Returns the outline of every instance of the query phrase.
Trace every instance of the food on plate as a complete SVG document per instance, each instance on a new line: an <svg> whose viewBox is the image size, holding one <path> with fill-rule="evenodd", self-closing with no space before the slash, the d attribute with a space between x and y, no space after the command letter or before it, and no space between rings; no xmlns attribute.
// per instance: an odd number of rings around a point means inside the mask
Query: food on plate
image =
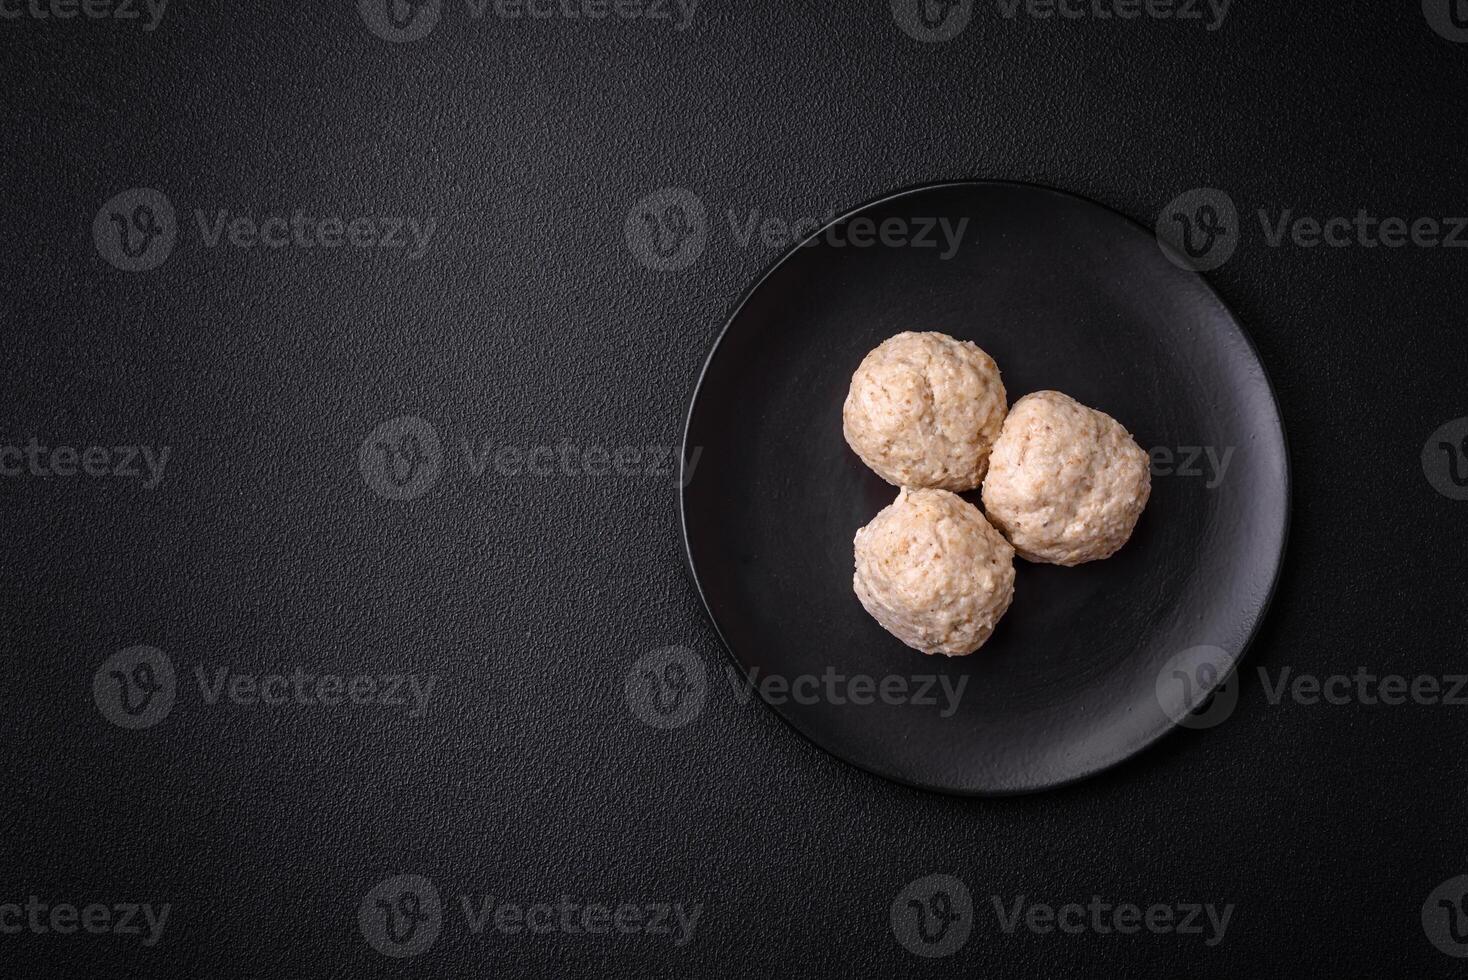
<svg viewBox="0 0 1468 980"><path fill-rule="evenodd" d="M867 354L854 374L843 408L843 430L847 443L868 466L889 483L901 487L963 491L978 488L984 479L992 447L1006 414L1006 394L996 362L977 345L935 332L904 332L891 337Z"/></svg>
<svg viewBox="0 0 1468 980"><path fill-rule="evenodd" d="M1014 590L1014 550L973 505L945 489L902 489L895 500L855 534L854 590L862 605L885 629L907 645L924 653L957 656L971 654L985 643L1010 605Z"/></svg>
<svg viewBox="0 0 1468 980"><path fill-rule="evenodd" d="M988 519L1026 560L1069 566L1110 557L1128 541L1150 496L1149 458L1117 420L1056 391L1038 391L1020 398L1009 411L993 449L981 497Z"/></svg>

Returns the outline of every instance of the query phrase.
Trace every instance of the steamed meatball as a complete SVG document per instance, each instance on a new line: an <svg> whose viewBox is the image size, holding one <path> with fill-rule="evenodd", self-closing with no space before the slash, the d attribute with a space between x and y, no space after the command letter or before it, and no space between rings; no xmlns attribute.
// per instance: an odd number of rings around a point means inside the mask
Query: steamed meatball
<svg viewBox="0 0 1468 980"><path fill-rule="evenodd" d="M948 491L931 489L901 490L896 500L856 533L854 591L864 607L885 629L908 646L928 654L969 655L985 643L1011 603L1014 587L1013 549L974 506Z"/></svg>
<svg viewBox="0 0 1468 980"><path fill-rule="evenodd" d="M992 454L981 497L989 520L1006 536L1020 556L1031 561L1070 566L1111 556L1127 542L1150 495L1149 458L1118 421L1059 392L1039 391L1020 398L1008 414Z"/></svg>
<svg viewBox="0 0 1468 980"><path fill-rule="evenodd" d="M867 355L854 374L843 409L843 429L847 443L870 468L892 485L914 488L938 488L956 491L975 489L983 482L993 441L997 438L1006 412L1006 394L994 359L974 344L934 332L904 332L889 338Z"/></svg>

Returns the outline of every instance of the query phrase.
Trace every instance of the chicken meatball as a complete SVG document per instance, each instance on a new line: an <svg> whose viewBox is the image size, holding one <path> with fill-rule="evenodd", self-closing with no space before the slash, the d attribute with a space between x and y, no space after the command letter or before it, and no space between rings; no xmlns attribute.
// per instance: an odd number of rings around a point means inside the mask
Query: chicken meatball
<svg viewBox="0 0 1468 980"><path fill-rule="evenodd" d="M1011 409L994 446L981 497L988 518L1026 560L1069 566L1110 557L1128 541L1150 496L1149 458L1122 425L1105 413L1092 409L1057 391L1039 391L1020 398Z"/></svg>
<svg viewBox="0 0 1468 980"><path fill-rule="evenodd" d="M971 654L985 643L1012 601L1014 585L1013 549L973 505L945 490L903 488L893 502L856 533L854 591L865 609L889 632L905 644L924 653L957 656Z"/></svg>
<svg viewBox="0 0 1468 980"><path fill-rule="evenodd" d="M883 479L895 486L963 491L979 487L985 475L992 444L999 434L1008 404L996 362L977 345L934 332L905 332L893 336L868 353L855 372L843 408L843 433L852 450Z"/></svg>

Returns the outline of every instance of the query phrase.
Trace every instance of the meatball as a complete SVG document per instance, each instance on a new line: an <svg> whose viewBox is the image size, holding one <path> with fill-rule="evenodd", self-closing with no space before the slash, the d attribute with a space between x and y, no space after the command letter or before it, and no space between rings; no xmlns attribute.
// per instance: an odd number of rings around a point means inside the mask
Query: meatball
<svg viewBox="0 0 1468 980"><path fill-rule="evenodd" d="M997 438L1006 412L1006 395L995 360L974 344L934 332L905 332L893 336L868 353L854 374L843 408L843 430L847 443L870 468L893 486L961 491L977 488L983 482L993 441Z"/></svg>
<svg viewBox="0 0 1468 980"><path fill-rule="evenodd" d="M856 533L854 591L865 609L888 631L905 644L924 653L957 656L971 654L985 643L1011 603L1014 587L1013 549L974 506L944 489L903 489L894 501Z"/></svg>
<svg viewBox="0 0 1468 980"><path fill-rule="evenodd" d="M1150 495L1149 458L1123 426L1114 419L1057 391L1039 391L1020 398L1009 412L992 453L989 471L983 485L982 500L989 520L1026 560L1070 566L1111 556L1127 542Z"/></svg>

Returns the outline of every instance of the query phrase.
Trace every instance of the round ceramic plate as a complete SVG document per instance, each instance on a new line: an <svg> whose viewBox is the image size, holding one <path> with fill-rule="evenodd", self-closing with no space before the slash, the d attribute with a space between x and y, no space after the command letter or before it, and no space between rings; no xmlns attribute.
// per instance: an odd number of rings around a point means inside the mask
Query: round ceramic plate
<svg viewBox="0 0 1468 980"><path fill-rule="evenodd" d="M1201 277L1169 261L1152 233L1094 202L1038 186L968 181L906 191L854 210L791 251L748 292L710 354L689 412L684 449L683 525L693 577L720 636L757 691L796 730L833 755L880 776L929 790L978 795L1034 792L1092 775L1136 753L1179 724L1188 725L1234 668L1265 613L1283 557L1289 509L1288 456L1277 403L1257 354L1232 314ZM1016 560L1015 601L986 646L967 658L926 657L890 636L864 610L852 591L853 535L897 494L853 454L842 437L842 405L852 374L866 353L887 337L905 330L932 330L973 341L996 358L1011 402L1032 390L1057 389L1118 419L1153 456L1153 493L1131 541L1113 558L1068 569Z"/></svg>

